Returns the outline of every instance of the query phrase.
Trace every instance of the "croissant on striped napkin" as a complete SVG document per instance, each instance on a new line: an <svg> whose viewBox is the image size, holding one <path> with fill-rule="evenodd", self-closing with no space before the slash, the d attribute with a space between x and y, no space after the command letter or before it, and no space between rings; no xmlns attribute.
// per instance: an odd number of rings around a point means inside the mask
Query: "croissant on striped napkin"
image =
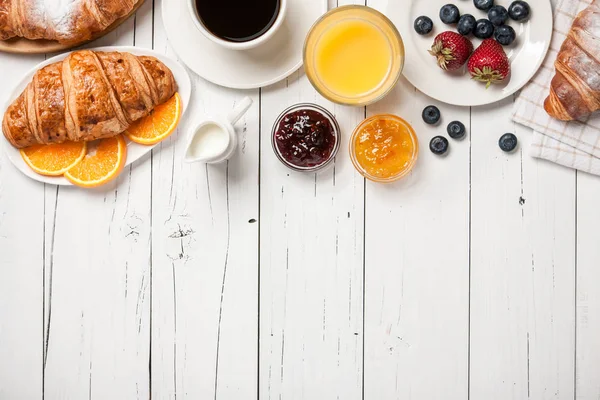
<svg viewBox="0 0 600 400"><path fill-rule="evenodd" d="M555 63L556 74L552 81L550 94L544 104L544 108L551 117L565 121L577 120L587 116L600 109L600 0L594 0L591 5L581 12L575 19L566 39L562 45Z"/></svg>

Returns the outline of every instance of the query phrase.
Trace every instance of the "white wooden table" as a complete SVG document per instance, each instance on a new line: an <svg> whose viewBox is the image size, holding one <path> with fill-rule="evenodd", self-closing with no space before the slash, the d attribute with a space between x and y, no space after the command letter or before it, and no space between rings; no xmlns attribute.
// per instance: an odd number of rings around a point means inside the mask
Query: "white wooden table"
<svg viewBox="0 0 600 400"><path fill-rule="evenodd" d="M195 90L187 123L150 155L125 170L119 180L95 192L44 185L28 180L0 156L0 400L59 399L198 399L417 400L598 399L600 395L600 179L533 159L526 153L532 131L510 122L511 98L491 106L471 109L440 105L446 123L455 118L467 124L469 136L461 142L451 141L451 153L445 158L434 157L427 148L430 137L446 129L425 127L420 118L422 108L432 102L403 80L389 98L365 110L334 105L319 97L300 71L278 85L248 92L223 89L192 75ZM367 182L354 171L344 146L333 169L316 175L302 175L285 170L271 151L270 130L275 118L288 105L307 101L322 104L337 114L347 142L351 129L368 114L391 111L411 120L423 145L415 173L398 184L384 186ZM181 163L186 125L205 114L224 114L246 94L256 103L238 128L242 131L241 151L226 165L206 167ZM147 0L135 18L93 45L119 44L151 47L172 55L161 22L161 0ZM45 57L0 55L1 102L8 86ZM523 144L517 154L504 155L496 145L500 134L514 131ZM388 0L369 0L369 5L383 10Z"/></svg>

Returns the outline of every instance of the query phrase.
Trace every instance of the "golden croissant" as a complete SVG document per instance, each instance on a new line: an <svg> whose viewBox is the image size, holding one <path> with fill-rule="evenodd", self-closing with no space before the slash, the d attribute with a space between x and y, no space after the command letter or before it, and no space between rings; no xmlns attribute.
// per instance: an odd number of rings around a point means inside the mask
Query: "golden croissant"
<svg viewBox="0 0 600 400"><path fill-rule="evenodd" d="M118 19L127 15L131 12L136 4L136 0L0 0L0 40L6 40L15 37L23 37L29 39L41 39L54 40L67 44L80 43L93 38L95 34L105 30Z"/></svg>
<svg viewBox="0 0 600 400"><path fill-rule="evenodd" d="M10 105L3 118L2 129L5 136L14 147L23 148L36 144L60 143L68 140L75 141L86 141L115 136L126 130L131 123L149 114L156 106L165 102L175 94L177 85L171 71L161 62L154 57L138 56L122 52L96 52L84 50L73 52L62 61L47 66L36 72L32 80L22 94Z"/></svg>
<svg viewBox="0 0 600 400"><path fill-rule="evenodd" d="M566 39L562 45L555 63L556 74L552 81L550 94L544 103L544 107L548 114L557 119L567 121L576 120L589 115L600 109L600 0L595 0L592 4L579 14L575 19Z"/></svg>

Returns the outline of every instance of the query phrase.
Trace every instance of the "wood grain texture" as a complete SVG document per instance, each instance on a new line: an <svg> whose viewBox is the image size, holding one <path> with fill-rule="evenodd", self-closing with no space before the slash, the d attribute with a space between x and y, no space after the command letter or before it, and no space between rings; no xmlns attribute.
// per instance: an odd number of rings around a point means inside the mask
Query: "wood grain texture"
<svg viewBox="0 0 600 400"><path fill-rule="evenodd" d="M365 398L374 399L466 399L468 391L469 243L469 155L470 147L469 109L454 107L436 103L419 93L403 79L395 91L380 103L368 108L369 115L390 111L407 119L417 132L421 148L418 162L412 173L401 181L391 185L368 183L366 192L365 353ZM452 141L450 153L445 157L434 156L428 149L430 138L440 134L446 135L446 124L455 119L463 121L467 127L469 137L460 142ZM421 112L428 104L436 104L440 109L444 118L439 126L426 126L421 118Z"/></svg>
<svg viewBox="0 0 600 400"><path fill-rule="evenodd" d="M516 125L504 116L511 114L512 102L511 98L499 103L477 109L472 118L472 188L471 347L471 399L571 399L574 393L574 350L575 224L575 175L573 171L530 158L526 152L529 146L530 130ZM515 132L521 141L518 151L512 154L503 153L498 146L498 139L504 132Z"/></svg>
<svg viewBox="0 0 600 400"><path fill-rule="evenodd" d="M316 174L292 172L278 161L271 148L271 127L280 113L288 106L300 102L323 103L303 76L296 74L285 82L263 90L261 182L261 344L260 396L265 399L286 396L291 398L360 399L362 390L362 315L363 179L356 174L352 165L345 153L350 132L362 117L353 110L335 107L334 111L341 124L344 135L339 157L331 168ZM285 85L285 96L280 95Z"/></svg>
<svg viewBox="0 0 600 400"><path fill-rule="evenodd" d="M4 149L0 148L1 154L0 161L0 399L41 399L42 391L44 266L45 262L44 235L48 228L44 222L44 185L30 182L18 172L4 155ZM3 54L0 63L0 75L5 83L17 81L22 73L43 60L41 56L19 57ZM8 90L0 90L0 103L4 104L7 100Z"/></svg>
<svg viewBox="0 0 600 400"><path fill-rule="evenodd" d="M577 308L576 343L576 400L596 400L600 398L600 294L598 283L600 279L600 248L597 235L595 233L600 223L600 213L598 213L598 199L600 199L600 182L598 178L584 173L578 173L577 179L577 283L576 304Z"/></svg>
<svg viewBox="0 0 600 400"><path fill-rule="evenodd" d="M150 305L150 196L151 178L149 158L146 158L125 169L119 179L98 191L85 191L75 188L63 188L46 191L47 224L53 221L51 234L46 236L46 248L51 251L48 256L52 261L46 268L46 294L44 393L47 398L116 398L143 399L149 397ZM131 20L104 39L108 42L124 45L134 44L134 20Z"/></svg>
<svg viewBox="0 0 600 400"><path fill-rule="evenodd" d="M261 242L260 384L259 399L342 399L349 400L362 398L363 250L363 219L364 179L356 173L347 155L348 139L353 129L364 116L364 109L335 106L318 96L303 73L299 71L285 81L262 90L261 147ZM300 102L318 103L334 112L342 130L342 144L334 165L318 174L293 172L278 161L273 152L271 129L277 117L287 107Z"/></svg>
<svg viewBox="0 0 600 400"><path fill-rule="evenodd" d="M192 111L174 135L153 152L152 283L152 397L159 399L203 399L254 398L257 392L258 353L258 224L250 221L258 221L259 105L258 90L244 92L221 89L192 74L193 93L190 106ZM186 136L192 125L208 115L226 115L246 94L254 100L254 105L236 127L241 141L236 155L230 162L217 165L187 164L182 162ZM159 15L155 13L154 47L176 57L168 46ZM160 1L155 3L155 11L161 9Z"/></svg>
<svg viewBox="0 0 600 400"><path fill-rule="evenodd" d="M260 397L267 399L287 398L360 399L362 390L362 338L363 206L364 180L356 174L352 165L345 153L350 132L362 117L353 110L334 107L343 131L343 141L339 156L332 167L316 174L293 172L280 163L272 152L270 128L281 111L290 105L301 102L324 103L317 96L305 77L296 74L285 82L262 91L261 178L261 320Z"/></svg>
<svg viewBox="0 0 600 400"><path fill-rule="evenodd" d="M258 98L254 96L256 104L238 127L242 132L240 159L216 166L182 163L184 149L183 136L191 124L184 123L172 139L164 143L158 154L154 156L153 217L153 282L152 349L153 398L241 398L257 391L256 384L258 328L258 225L249 221L258 219L258 142L245 139L258 136ZM235 102L231 94L220 98L211 85L194 79L197 91L203 95L211 94L211 101L203 104L200 95L193 98L194 105L202 114L232 107Z"/></svg>

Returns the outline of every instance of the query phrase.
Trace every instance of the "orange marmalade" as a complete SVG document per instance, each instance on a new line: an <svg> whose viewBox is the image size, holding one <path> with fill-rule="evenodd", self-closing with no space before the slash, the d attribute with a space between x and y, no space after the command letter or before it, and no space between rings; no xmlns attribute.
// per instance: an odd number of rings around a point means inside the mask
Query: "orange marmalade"
<svg viewBox="0 0 600 400"><path fill-rule="evenodd" d="M368 179L378 182L390 182L398 180L408 174L415 164L418 156L418 140L412 127L402 118L392 115L385 114L374 116L364 121L355 129L350 142L350 151L352 160L357 170Z"/></svg>

